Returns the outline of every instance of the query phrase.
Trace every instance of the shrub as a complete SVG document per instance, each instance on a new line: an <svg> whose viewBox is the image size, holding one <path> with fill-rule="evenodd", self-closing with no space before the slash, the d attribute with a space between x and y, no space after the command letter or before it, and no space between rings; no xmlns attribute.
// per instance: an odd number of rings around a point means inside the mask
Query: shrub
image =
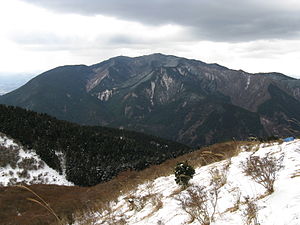
<svg viewBox="0 0 300 225"><path fill-rule="evenodd" d="M231 161L227 160L220 168L211 168L209 174L210 172L210 184L208 188L201 186L193 186L187 189L186 192L188 194L182 193L177 199L180 203L183 210L189 214L192 220L192 221L196 220L202 225L209 225L215 220L215 216L220 192L222 187L227 183L227 177L228 169L230 165Z"/></svg>
<svg viewBox="0 0 300 225"><path fill-rule="evenodd" d="M195 172L194 168L191 166L186 162L179 162L181 163L177 163L174 173L175 173L175 182L180 185L184 187L187 187L189 180L192 179Z"/></svg>
<svg viewBox="0 0 300 225"><path fill-rule="evenodd" d="M267 189L268 193L273 193L274 191L273 187L276 177L278 170L282 167L281 162L282 164L282 157L278 159L274 158L275 157L271 157L267 156L261 158L257 156L251 156L247 159L246 163L241 164L243 172L247 175L251 177L253 180Z"/></svg>
<svg viewBox="0 0 300 225"><path fill-rule="evenodd" d="M246 197L245 200L246 207L243 213L243 216L245 220L245 224L248 225L259 225L258 218L258 207L254 201L255 200L250 200L249 197Z"/></svg>
<svg viewBox="0 0 300 225"><path fill-rule="evenodd" d="M148 215L144 216L147 217L151 215L162 207L163 204L162 199L162 195L154 192L153 187L153 183L151 182L147 182L143 188L143 193L137 193L137 190L134 190L126 196L125 200L126 199L128 204L128 208L131 210L140 211L147 205L151 205L152 210Z"/></svg>
<svg viewBox="0 0 300 225"><path fill-rule="evenodd" d="M23 169L25 170L23 170L19 172L17 172L17 174L19 177L20 178L29 179L30 177L30 175L27 170Z"/></svg>
<svg viewBox="0 0 300 225"><path fill-rule="evenodd" d="M218 198L219 190L214 187L213 188L212 190L208 190L203 186L194 186L191 188L189 188L185 191L187 191L187 195L184 193L180 195L180 196L176 198L180 203L183 210L187 213L188 213L191 218L192 223L195 219L196 220L202 225L209 225L214 221L214 217L216 210Z"/></svg>
<svg viewBox="0 0 300 225"><path fill-rule="evenodd" d="M37 170L38 168L36 164L37 164L37 163L36 159L32 158L26 158L22 159L22 161L18 163L18 167L23 169L26 170Z"/></svg>
<svg viewBox="0 0 300 225"><path fill-rule="evenodd" d="M19 153L18 149L11 146L10 147L0 146L0 167L7 167L5 166L10 165L14 170L16 167L17 163L19 159Z"/></svg>
<svg viewBox="0 0 300 225"><path fill-rule="evenodd" d="M219 189L227 183L227 170L226 170L223 168L219 169L215 168L210 170L211 181L210 185Z"/></svg>

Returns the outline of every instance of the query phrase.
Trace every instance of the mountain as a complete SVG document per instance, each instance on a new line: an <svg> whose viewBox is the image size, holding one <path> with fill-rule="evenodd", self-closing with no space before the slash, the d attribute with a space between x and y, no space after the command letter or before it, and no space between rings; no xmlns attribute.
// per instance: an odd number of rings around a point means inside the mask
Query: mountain
<svg viewBox="0 0 300 225"><path fill-rule="evenodd" d="M299 185L300 181L300 172L299 155L300 141L296 140L292 143L283 143L259 144L248 149L239 148L240 153L235 157L205 166L195 168L195 175L190 181L189 186L185 189L180 188L175 182L174 175L165 176L139 184L132 190L121 194L116 198L105 204L99 205L92 211L87 211L76 219L74 224L84 224L88 220L92 224L118 224L139 225L158 224L171 225L196 224L227 225L254 224L273 225L291 224L296 225L300 224L300 213L299 209L300 199ZM254 158L262 162L271 162L273 166L262 164L256 171L258 175L253 177L245 173L250 158ZM275 191L269 193L264 186L270 180L275 182L271 184ZM267 175L272 173L272 178ZM268 181L263 179L268 177Z"/></svg>
<svg viewBox="0 0 300 225"><path fill-rule="evenodd" d="M80 65L59 67L46 72L33 79L19 89L0 97L0 103L17 106L39 112L47 113L60 119L87 125L103 125L118 128L123 128L146 133L177 141L192 146L206 145L232 139L242 139L252 136L262 137L267 136L300 135L300 81L296 79L277 73L262 73L252 74L239 70L232 70L217 64L207 64L203 62L169 55L153 54L134 58L119 56L91 66Z"/></svg>
<svg viewBox="0 0 300 225"><path fill-rule="evenodd" d="M29 185L34 184L52 184L69 186L74 184L66 180L65 174L60 174L56 171L48 166L36 153L34 150L30 150L25 148L21 145L12 139L8 137L4 134L0 133L0 186L12 186L20 183Z"/></svg>
<svg viewBox="0 0 300 225"><path fill-rule="evenodd" d="M77 185L88 186L94 185L111 179L119 173L125 170L140 170L154 164L159 164L166 160L183 154L191 151L191 149L185 145L155 137L130 131L102 127L82 126L68 122L58 120L45 114L41 114L16 107L0 105L0 131L14 139L18 140L24 148L34 151L48 166L65 176L67 180ZM4 149L0 152L1 160L0 171L9 169L9 165L19 165L18 151L12 150L12 152ZM28 162L34 161L28 158Z"/></svg>

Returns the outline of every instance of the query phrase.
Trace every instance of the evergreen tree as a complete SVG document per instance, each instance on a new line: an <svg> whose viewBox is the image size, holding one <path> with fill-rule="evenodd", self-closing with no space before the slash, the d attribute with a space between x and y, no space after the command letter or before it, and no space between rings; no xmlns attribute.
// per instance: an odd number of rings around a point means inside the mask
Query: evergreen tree
<svg viewBox="0 0 300 225"><path fill-rule="evenodd" d="M186 162L178 162L175 168L174 174L175 172L175 182L180 185L184 187L184 188L187 187L189 180L192 179L195 172L194 168L191 166Z"/></svg>

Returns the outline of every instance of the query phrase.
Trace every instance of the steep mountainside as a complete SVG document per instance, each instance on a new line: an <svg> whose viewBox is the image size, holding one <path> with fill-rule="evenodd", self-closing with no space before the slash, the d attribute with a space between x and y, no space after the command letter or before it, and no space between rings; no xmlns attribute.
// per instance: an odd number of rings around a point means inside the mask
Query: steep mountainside
<svg viewBox="0 0 300 225"><path fill-rule="evenodd" d="M73 184L67 181L65 177L65 173L61 174L51 168L38 156L34 150L30 150L25 148L18 143L13 140L0 132L0 186L10 186L15 185L20 183L29 185L32 184L53 184L69 186Z"/></svg>
<svg viewBox="0 0 300 225"><path fill-rule="evenodd" d="M121 127L150 134L154 134L164 138L170 139L194 146L209 144L234 138L241 139L250 136L287 135L295 135L300 134L300 116L298 112L300 108L300 81L278 73L268 73L252 74L241 71L232 70L217 64L207 64L199 61L161 54L154 54L133 58L121 56L90 66L64 66L53 69L38 76L19 89L0 97L0 103L18 106L39 112L45 112L58 118L82 124L95 125L104 125L117 128Z"/></svg>
<svg viewBox="0 0 300 225"><path fill-rule="evenodd" d="M190 147L174 142L165 140L152 136L142 134L131 131L120 130L112 128L84 126L82 126L59 120L44 114L40 114L19 108L11 107L0 105L0 131L21 142L23 146L28 149L34 149L41 159L54 169L62 174L66 174L67 180L72 182L77 185L90 186L105 181L109 180L120 172L128 169L139 170L143 169L152 164L159 164L166 160L191 151Z"/></svg>

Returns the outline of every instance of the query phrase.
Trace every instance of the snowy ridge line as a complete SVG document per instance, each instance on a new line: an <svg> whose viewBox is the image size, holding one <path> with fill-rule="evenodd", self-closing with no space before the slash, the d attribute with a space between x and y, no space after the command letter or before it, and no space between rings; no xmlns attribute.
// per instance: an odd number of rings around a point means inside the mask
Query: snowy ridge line
<svg viewBox="0 0 300 225"><path fill-rule="evenodd" d="M226 178L224 183L219 187L218 192L217 203L215 207L215 213L210 223L212 225L236 225L247 224L247 209L251 202L256 208L256 222L262 225L300 225L300 219L300 140L296 140L291 142L285 143L261 144L248 151L243 147L241 147L241 153L234 157L202 167L196 168L196 173L190 182L190 186L185 190L181 190L174 180L174 175L158 178L140 185L134 190L122 195L116 200L108 203L106 206L92 212L87 213L84 218L78 219L73 225L82 225L86 221L93 221L93 224L104 224L155 225L179 225L190 224L192 225L201 224L196 218L192 218L183 208L179 198L185 200L189 199L189 191L194 189L202 185L208 198L206 202L209 215L212 215L213 206L211 203L211 198L214 188L211 177L212 170L222 172L220 177ZM266 189L244 173L243 166L250 157L271 157L281 163L281 169L278 169L274 185L274 192L270 194L266 194Z"/></svg>
<svg viewBox="0 0 300 225"><path fill-rule="evenodd" d="M64 175L60 175L58 172L51 168L38 156L34 150L30 150L26 149L18 144L12 139L3 134L0 134L0 186L10 186L18 184L52 184L70 186L75 185L68 181Z"/></svg>

